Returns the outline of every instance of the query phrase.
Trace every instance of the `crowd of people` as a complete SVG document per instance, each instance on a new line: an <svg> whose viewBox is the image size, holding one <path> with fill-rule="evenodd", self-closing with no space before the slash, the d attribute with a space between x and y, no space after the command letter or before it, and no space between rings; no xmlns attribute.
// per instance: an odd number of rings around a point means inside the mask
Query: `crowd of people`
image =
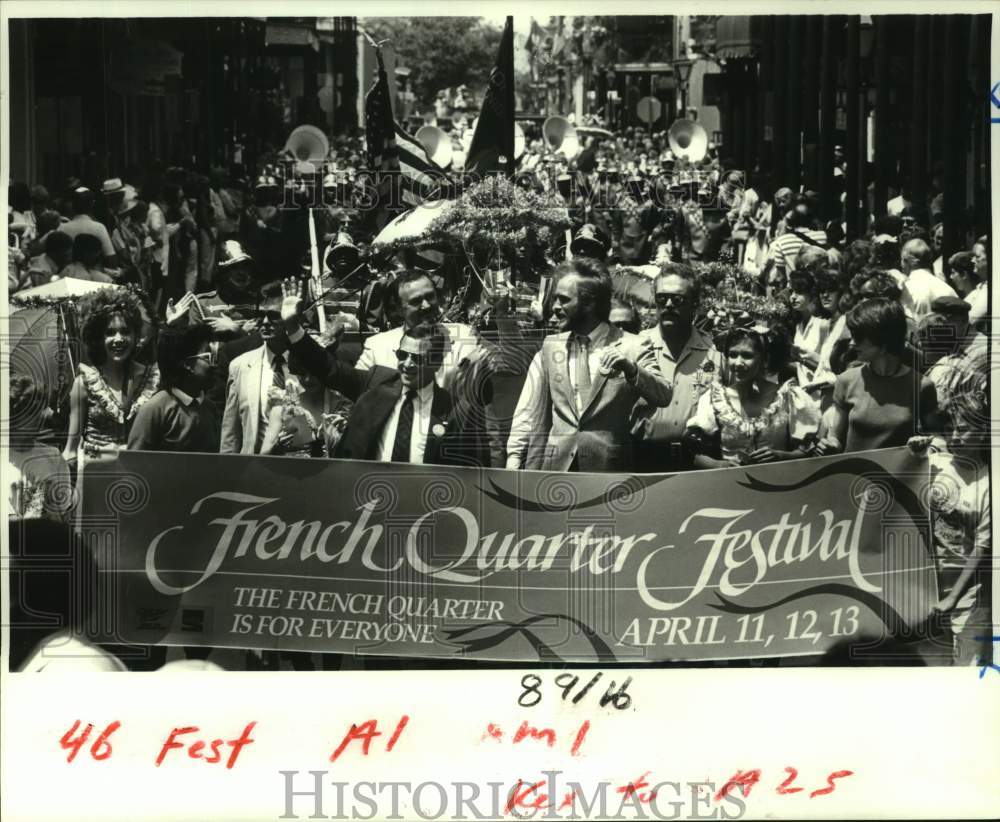
<svg viewBox="0 0 1000 822"><path fill-rule="evenodd" d="M524 320L538 332L516 339L443 317L457 289L455 271L418 269L405 251L382 261L365 254L379 224L363 205L374 184L363 168L363 145L346 138L335 143L320 180L280 174L280 156L251 181L241 167L200 174L182 168L132 169L92 187L73 179L57 197L40 185L10 187L8 284L13 297L67 277L109 285L80 300L85 354L68 394L67 430L41 434L56 392L31 373L11 374L10 486L15 517L72 520L82 503L84 464L131 449L590 472L677 472L758 464L908 445L956 492L931 496L941 597L936 607L953 626L956 662L971 663L990 651L973 638L989 605L989 243L982 236L943 263L940 197L918 205L900 195L862 238L847 242L841 221L820 219L817 195L749 178L713 152L697 163L671 154L666 136L633 129L610 139L586 137L579 153L567 159L530 134L516 181L564 206L573 230L549 250L550 267ZM329 314L319 334L315 294L309 291L311 205L323 253L345 247L366 263L366 281L354 312ZM521 387L505 394L510 361L515 347L527 350ZM345 341L345 330L359 333L360 348Z"/></svg>

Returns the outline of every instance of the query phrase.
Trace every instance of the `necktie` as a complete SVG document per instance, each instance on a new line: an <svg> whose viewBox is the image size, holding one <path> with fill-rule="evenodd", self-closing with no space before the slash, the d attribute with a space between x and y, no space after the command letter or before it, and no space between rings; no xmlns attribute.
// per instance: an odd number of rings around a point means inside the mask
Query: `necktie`
<svg viewBox="0 0 1000 822"><path fill-rule="evenodd" d="M273 373L272 386L277 389L284 390L286 384L286 380L284 370L285 359L283 354L276 354L272 362Z"/></svg>
<svg viewBox="0 0 1000 822"><path fill-rule="evenodd" d="M576 335L575 342L577 348L576 367L576 383L579 409L582 411L589 398L591 390L591 376L589 364L589 337L585 335Z"/></svg>
<svg viewBox="0 0 1000 822"><path fill-rule="evenodd" d="M405 398L399 413L391 460L395 462L410 462L410 446L414 415L414 402L417 392L413 389L409 389L406 393Z"/></svg>

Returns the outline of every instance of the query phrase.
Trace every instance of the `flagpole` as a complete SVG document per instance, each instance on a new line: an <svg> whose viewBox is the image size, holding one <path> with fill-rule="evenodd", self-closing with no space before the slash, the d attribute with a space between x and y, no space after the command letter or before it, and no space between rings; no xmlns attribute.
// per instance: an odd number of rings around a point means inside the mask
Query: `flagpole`
<svg viewBox="0 0 1000 822"><path fill-rule="evenodd" d="M316 228L313 208L308 209L312 279L317 294L322 294L322 282L319 259ZM326 330L325 304L320 302L317 307L318 330L322 335Z"/></svg>

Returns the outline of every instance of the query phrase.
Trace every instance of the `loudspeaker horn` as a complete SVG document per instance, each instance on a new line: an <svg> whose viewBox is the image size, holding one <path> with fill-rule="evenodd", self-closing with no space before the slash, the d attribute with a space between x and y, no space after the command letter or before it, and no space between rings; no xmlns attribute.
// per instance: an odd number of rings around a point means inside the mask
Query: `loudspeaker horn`
<svg viewBox="0 0 1000 822"><path fill-rule="evenodd" d="M329 151L329 143L325 135L319 128L309 125L302 125L292 131L287 140L283 150L289 152L300 162L322 163L326 158Z"/></svg>
<svg viewBox="0 0 1000 822"><path fill-rule="evenodd" d="M341 276L355 267L359 263L361 255L360 249L355 245L351 236L346 231L340 230L325 257L325 263L327 270Z"/></svg>
<svg viewBox="0 0 1000 822"><path fill-rule="evenodd" d="M416 131L415 137L425 149L430 160L440 168L445 169L452 163L453 153L451 137L441 128L431 125L424 125Z"/></svg>
<svg viewBox="0 0 1000 822"><path fill-rule="evenodd" d="M693 121L685 119L677 119L669 129L668 136L670 148L676 158L682 156L693 162L698 162L706 156L708 149L708 138L707 133L701 125Z"/></svg>
<svg viewBox="0 0 1000 822"><path fill-rule="evenodd" d="M574 158L580 152L581 148L575 127L566 117L554 115L547 118L543 125L543 136L547 145L553 153L562 153L569 160Z"/></svg>

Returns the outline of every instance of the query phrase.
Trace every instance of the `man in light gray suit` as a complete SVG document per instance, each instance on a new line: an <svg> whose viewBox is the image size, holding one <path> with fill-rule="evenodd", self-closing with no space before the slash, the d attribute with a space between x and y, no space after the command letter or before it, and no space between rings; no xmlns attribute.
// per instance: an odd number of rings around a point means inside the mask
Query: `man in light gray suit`
<svg viewBox="0 0 1000 822"><path fill-rule="evenodd" d="M629 421L633 407L640 398L653 407L666 407L671 401L672 387L661 375L655 351L647 340L609 325L612 290L610 277L600 262L587 258L576 258L557 267L553 312L563 331L547 337L532 362L514 414L507 450L507 469L525 468L558 471L601 472L626 472L632 469L633 460Z"/></svg>
<svg viewBox="0 0 1000 822"><path fill-rule="evenodd" d="M260 452L266 426L268 393L272 388L283 391L289 374L287 361L288 339L281 318L282 291L280 283L272 283L262 291L258 332L265 344L239 356L230 363L221 433L220 453L256 454Z"/></svg>

